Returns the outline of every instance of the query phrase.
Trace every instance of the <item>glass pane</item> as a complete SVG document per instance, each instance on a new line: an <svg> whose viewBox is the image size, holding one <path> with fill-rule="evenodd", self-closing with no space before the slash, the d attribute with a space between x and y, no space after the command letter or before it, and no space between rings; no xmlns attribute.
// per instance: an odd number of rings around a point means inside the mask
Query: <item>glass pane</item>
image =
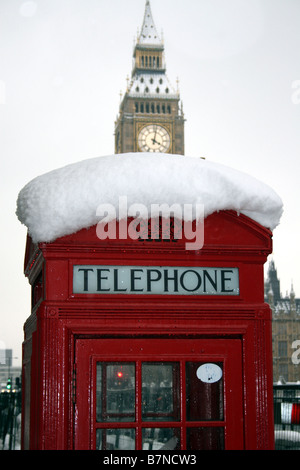
<svg viewBox="0 0 300 470"><path fill-rule="evenodd" d="M224 419L224 415L223 380L223 367L222 363L210 363L188 362L186 365L186 389L187 411L187 420L192 421L220 421Z"/></svg>
<svg viewBox="0 0 300 470"><path fill-rule="evenodd" d="M135 450L135 429L97 429L96 434L96 450Z"/></svg>
<svg viewBox="0 0 300 470"><path fill-rule="evenodd" d="M146 428L142 430L142 450L180 450L180 428Z"/></svg>
<svg viewBox="0 0 300 470"><path fill-rule="evenodd" d="M131 422L135 420L135 363L99 363L97 365L97 377L96 400L96 416L97 422L122 422L126 421Z"/></svg>
<svg viewBox="0 0 300 470"><path fill-rule="evenodd" d="M180 417L179 384L179 363L142 363L142 419L149 421L178 421Z"/></svg>
<svg viewBox="0 0 300 470"><path fill-rule="evenodd" d="M204 427L200 428L187 428L187 450L224 450L224 429L217 427Z"/></svg>

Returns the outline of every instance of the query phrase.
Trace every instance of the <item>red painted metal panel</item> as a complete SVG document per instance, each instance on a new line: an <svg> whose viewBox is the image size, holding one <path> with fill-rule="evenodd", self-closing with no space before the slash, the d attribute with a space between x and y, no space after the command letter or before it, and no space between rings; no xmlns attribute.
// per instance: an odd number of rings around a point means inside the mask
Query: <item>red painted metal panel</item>
<svg viewBox="0 0 300 470"><path fill-rule="evenodd" d="M30 316L24 326L24 372L26 376L26 396L23 407L30 411L23 426L23 439L24 447L34 449L72 449L77 438L74 429L80 430L80 417L73 403L73 373L76 368L75 355L75 344L82 340L87 348L83 355L87 358L94 357L90 340L98 347L98 339L111 341L111 348L121 346L127 337L129 341L155 340L155 347L149 357L154 357L159 351L166 355L165 344L173 357L177 352L177 339L183 344L183 340L211 341L217 351L223 340L227 345L238 340L242 347L241 362L242 383L235 383L235 374L230 374L230 380L239 397L238 405L242 410L244 449L273 449L271 315L269 307L264 303L263 266L272 248L272 239L269 231L246 217L230 211L225 211L206 217L204 227L205 246L199 251L185 251L184 242L116 240L99 241L95 226L47 244L33 245L29 236L26 249L25 272L32 286L42 273L42 294L37 296ZM98 265L218 267L235 267L239 269L240 294L236 296L127 295L113 294L108 295L74 294L72 271L75 264ZM87 370L81 369L78 373L83 375L78 383L84 393L90 388L91 366L89 361ZM226 442L239 442L240 425L233 422L230 428L234 438ZM94 391L92 386L89 398L82 406L90 414ZM94 436L89 429L90 441L89 446L94 445ZM229 385L227 400L232 399ZM182 436L186 435L186 429L182 427ZM30 436L24 434L30 428ZM77 389L77 400L81 396ZM180 390L183 397L186 390Z"/></svg>

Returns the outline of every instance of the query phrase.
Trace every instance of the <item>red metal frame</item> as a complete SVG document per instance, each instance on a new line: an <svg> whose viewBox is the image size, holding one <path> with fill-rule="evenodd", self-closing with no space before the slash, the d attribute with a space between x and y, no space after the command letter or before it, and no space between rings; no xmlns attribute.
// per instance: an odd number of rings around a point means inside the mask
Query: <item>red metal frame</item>
<svg viewBox="0 0 300 470"><path fill-rule="evenodd" d="M237 339L217 339L198 339L193 338L179 339L141 338L139 339L121 339L117 342L113 339L80 339L76 341L77 375L80 386L77 391L76 407L77 411L77 419L75 425L75 449L95 449L95 429L129 428L136 429L136 441L137 449L141 449L141 430L145 428L158 427L179 428L181 432L181 448L185 450L186 430L192 427L220 427L225 429L225 449L244 449L243 402L241 341ZM134 362L136 366L136 419L132 422L106 422L96 423L95 373L97 361L122 362ZM143 421L141 414L141 364L145 362L161 362L180 362L180 396L181 400L180 411L180 419L176 421ZM212 362L224 362L224 390L225 402L224 419L219 421L188 421L186 417L186 403L185 364L191 361Z"/></svg>
<svg viewBox="0 0 300 470"><path fill-rule="evenodd" d="M221 340L240 340L242 347L242 396L244 439L244 449L272 449L274 445L273 428L272 361L271 310L264 302L263 266L272 250L272 233L250 219L231 211L221 211L206 218L204 226L204 247L199 251L185 251L185 240L179 240L175 243L125 240L113 240L101 241L97 238L95 226L52 242L34 245L28 236L25 259L25 272L31 285L35 285L36 278L42 279L42 284L34 298L31 314L24 325L23 370L22 448L34 449L73 449L78 416L73 400L73 373L76 368L75 347L77 340L109 338L117 344L121 338L161 338L162 343L167 338L179 339L196 337L215 341L217 347ZM72 267L76 264L100 265L193 266L237 267L239 271L240 294L236 296L106 295L81 295L72 293Z"/></svg>

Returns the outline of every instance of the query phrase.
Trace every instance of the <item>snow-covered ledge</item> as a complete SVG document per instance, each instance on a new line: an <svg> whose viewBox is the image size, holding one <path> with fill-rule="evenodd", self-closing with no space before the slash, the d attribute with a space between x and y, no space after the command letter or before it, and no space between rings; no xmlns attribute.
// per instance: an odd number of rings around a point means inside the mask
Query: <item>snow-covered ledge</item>
<svg viewBox="0 0 300 470"><path fill-rule="evenodd" d="M152 204L182 205L187 204L195 206L200 204L204 205L204 217L221 210L234 210L247 216L272 231L279 224L283 209L282 201L273 189L262 182L246 174L220 164L210 162L201 158L177 155L145 153L132 153L106 156L86 160L57 169L34 179L21 190L18 197L16 214L21 223L25 225L34 242L50 242L60 237L74 233L81 229L90 227L98 223L97 209L100 204L111 204L118 209L120 197L127 196L128 207L138 203L146 206L149 212Z"/></svg>

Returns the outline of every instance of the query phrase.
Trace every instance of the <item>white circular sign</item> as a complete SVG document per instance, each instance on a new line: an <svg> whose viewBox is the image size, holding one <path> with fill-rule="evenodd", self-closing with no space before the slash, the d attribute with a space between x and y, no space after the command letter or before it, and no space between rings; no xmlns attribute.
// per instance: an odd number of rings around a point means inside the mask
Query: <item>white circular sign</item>
<svg viewBox="0 0 300 470"><path fill-rule="evenodd" d="M206 363L198 367L198 368L196 372L197 377L203 382L206 383L214 383L220 380L222 376L222 369L217 364L211 363Z"/></svg>

